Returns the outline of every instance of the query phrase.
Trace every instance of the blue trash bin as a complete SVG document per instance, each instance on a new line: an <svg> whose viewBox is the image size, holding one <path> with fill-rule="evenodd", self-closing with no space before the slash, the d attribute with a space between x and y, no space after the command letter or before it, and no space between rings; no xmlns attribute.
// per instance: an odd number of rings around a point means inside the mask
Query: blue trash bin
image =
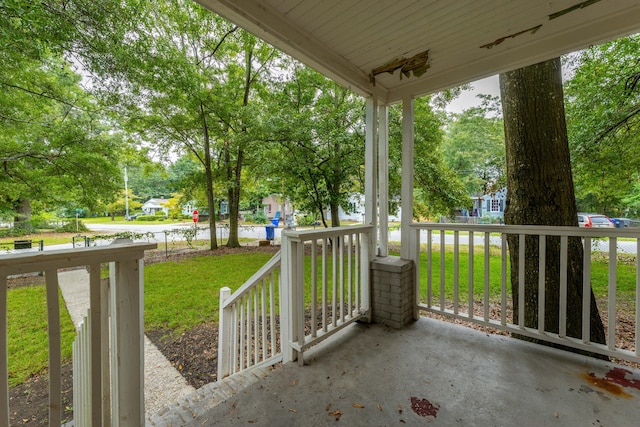
<svg viewBox="0 0 640 427"><path fill-rule="evenodd" d="M265 226L266 230L266 240L274 240L274 228L275 228L273 224L270 224Z"/></svg>

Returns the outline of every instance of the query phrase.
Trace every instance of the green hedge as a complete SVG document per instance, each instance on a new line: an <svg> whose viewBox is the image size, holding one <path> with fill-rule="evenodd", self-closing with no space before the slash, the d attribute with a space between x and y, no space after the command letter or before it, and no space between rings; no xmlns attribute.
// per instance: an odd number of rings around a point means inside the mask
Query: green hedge
<svg viewBox="0 0 640 427"><path fill-rule="evenodd" d="M161 216L149 215L143 215L145 216L140 216L136 217L135 221L148 221L146 222L155 221L163 221L167 218L164 215L160 217Z"/></svg>

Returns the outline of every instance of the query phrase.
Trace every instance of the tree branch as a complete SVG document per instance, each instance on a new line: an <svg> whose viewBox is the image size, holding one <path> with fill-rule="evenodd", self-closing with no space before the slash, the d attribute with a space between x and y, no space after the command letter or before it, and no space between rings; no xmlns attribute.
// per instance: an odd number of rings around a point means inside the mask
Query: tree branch
<svg viewBox="0 0 640 427"><path fill-rule="evenodd" d="M614 133L621 128L629 126L628 122L633 118L640 113L640 104L632 110L619 120L607 128L596 137L594 141L595 143L599 143L607 137Z"/></svg>

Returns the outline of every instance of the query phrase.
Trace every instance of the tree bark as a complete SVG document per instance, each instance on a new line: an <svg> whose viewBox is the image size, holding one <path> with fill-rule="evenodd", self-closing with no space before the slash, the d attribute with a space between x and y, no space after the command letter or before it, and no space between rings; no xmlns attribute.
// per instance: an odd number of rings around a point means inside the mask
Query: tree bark
<svg viewBox="0 0 640 427"><path fill-rule="evenodd" d="M206 178L207 202L209 213L209 219L208 219L210 231L210 250L215 250L218 248L217 241L215 217L215 203L213 189L213 175L211 167L210 139L209 135L207 122L203 104L201 102L200 107L202 116L203 126L205 170Z"/></svg>
<svg viewBox="0 0 640 427"><path fill-rule="evenodd" d="M20 198L15 204L14 226L14 230L19 234L25 234L33 232L34 230L31 223L31 219L32 209L29 199Z"/></svg>
<svg viewBox="0 0 640 427"><path fill-rule="evenodd" d="M227 149L225 161L227 165L227 175L229 207L229 235L227 243L227 247L240 247L238 236L238 224L241 180L241 173L244 161L244 151L241 141L237 149L237 156L235 160L235 167L230 164L229 152ZM249 102L249 97L252 79L251 80L252 66L252 51L248 49L245 53L245 82L243 98L243 107L247 106ZM243 124L242 132L246 134L246 126Z"/></svg>
<svg viewBox="0 0 640 427"><path fill-rule="evenodd" d="M339 212L339 206L334 204L330 204L331 218L331 226L334 227L339 227L340 225Z"/></svg>
<svg viewBox="0 0 640 427"><path fill-rule="evenodd" d="M227 146L225 150L225 162L227 165L227 183L228 187L227 191L229 211L229 234L226 246L229 247L240 247L238 232L238 224L239 208L240 190L241 182L240 182L243 157L243 150L238 148L237 156L235 163L235 167L231 164L230 151L231 147Z"/></svg>
<svg viewBox="0 0 640 427"><path fill-rule="evenodd" d="M577 215L564 110L560 59L551 60L499 75L505 131L507 171L507 196L505 212L506 224L523 225L577 226ZM570 238L568 243L567 304L567 336L582 338L582 300L583 248L580 238ZM545 316L545 330L556 333L559 329L560 267L560 238L546 238ZM526 239L525 264L525 292L524 323L526 327L538 328L538 238L533 236ZM518 236L508 236L511 271L511 280L514 314L513 322L517 324L519 319L518 292ZM591 291L590 341L605 343L605 334L594 296Z"/></svg>

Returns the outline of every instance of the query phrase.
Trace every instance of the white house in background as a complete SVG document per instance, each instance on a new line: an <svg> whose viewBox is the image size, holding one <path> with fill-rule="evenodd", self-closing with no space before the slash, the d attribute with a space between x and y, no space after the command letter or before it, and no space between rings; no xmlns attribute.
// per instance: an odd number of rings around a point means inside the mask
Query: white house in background
<svg viewBox="0 0 640 427"><path fill-rule="evenodd" d="M504 212L507 192L507 188L505 187L497 191L485 194L480 194L471 196L473 204L470 214L470 216L475 216L480 218L485 217L504 218Z"/></svg>
<svg viewBox="0 0 640 427"><path fill-rule="evenodd" d="M198 207L196 200L191 200L186 203L182 205L181 213L184 215L192 215L195 209L202 213L206 213L206 206L202 207ZM229 211L228 202L224 200L219 203L219 209L218 214L222 215L228 215Z"/></svg>
<svg viewBox="0 0 640 427"><path fill-rule="evenodd" d="M142 210L145 214L150 215L154 215L158 212L162 212L168 216L169 208L167 204L169 200L162 198L151 198L142 205Z"/></svg>
<svg viewBox="0 0 640 427"><path fill-rule="evenodd" d="M348 198L349 208L349 213L346 212L340 205L338 209L339 221L351 221L364 222L365 206L364 199L364 195L359 193L354 193ZM398 212L394 215L390 213L389 216L389 221L394 222L399 222L401 217L401 208L398 206ZM328 207L325 214L327 220L331 220L331 213Z"/></svg>

